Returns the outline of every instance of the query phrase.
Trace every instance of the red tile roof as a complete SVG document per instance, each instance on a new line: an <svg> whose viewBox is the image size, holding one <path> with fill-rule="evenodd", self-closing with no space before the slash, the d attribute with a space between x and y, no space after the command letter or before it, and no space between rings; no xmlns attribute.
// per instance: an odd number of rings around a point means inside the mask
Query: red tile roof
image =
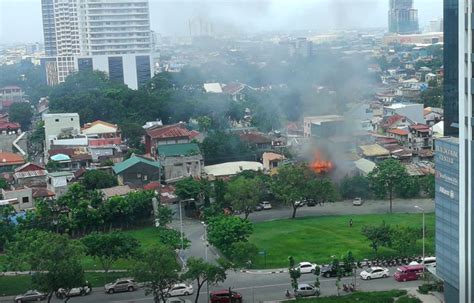
<svg viewBox="0 0 474 303"><path fill-rule="evenodd" d="M0 121L0 130L17 130L21 128L20 124L15 122L12 122Z"/></svg>
<svg viewBox="0 0 474 303"><path fill-rule="evenodd" d="M120 137L115 137L117 138L103 138L97 139L89 138L88 143L89 141L89 146L94 147L112 145L119 145L123 142L122 141Z"/></svg>
<svg viewBox="0 0 474 303"><path fill-rule="evenodd" d="M16 165L20 164L24 164L25 162L22 156L20 156L20 155L8 152L0 152L0 166Z"/></svg>
<svg viewBox="0 0 474 303"><path fill-rule="evenodd" d="M190 131L189 139L192 139L198 137L200 134L201 133L195 130L191 130L193 131Z"/></svg>
<svg viewBox="0 0 474 303"><path fill-rule="evenodd" d="M429 131L430 127L428 125L422 124L415 124L417 125L412 125L408 127L411 129L412 129L420 131Z"/></svg>
<svg viewBox="0 0 474 303"><path fill-rule="evenodd" d="M388 128L398 121L406 117L399 115L392 115L394 116L385 117L382 123L382 127L383 126L386 128Z"/></svg>
<svg viewBox="0 0 474 303"><path fill-rule="evenodd" d="M267 137L263 134L259 133L241 133L239 136L242 141L255 144L269 144L272 142L271 139Z"/></svg>
<svg viewBox="0 0 474 303"><path fill-rule="evenodd" d="M22 172L33 171L42 170L46 169L42 166L34 163L29 162L21 166L16 168L15 171L16 172Z"/></svg>
<svg viewBox="0 0 474 303"><path fill-rule="evenodd" d="M391 129L387 131L387 132L402 136L404 136L408 135L409 132L407 130L397 129Z"/></svg>
<svg viewBox="0 0 474 303"><path fill-rule="evenodd" d="M176 138L185 137L189 139L192 134L189 130L187 130L184 124L185 123L176 123L178 124L174 124L165 126L156 126L151 128L146 131L147 135L151 137L153 139L157 139Z"/></svg>

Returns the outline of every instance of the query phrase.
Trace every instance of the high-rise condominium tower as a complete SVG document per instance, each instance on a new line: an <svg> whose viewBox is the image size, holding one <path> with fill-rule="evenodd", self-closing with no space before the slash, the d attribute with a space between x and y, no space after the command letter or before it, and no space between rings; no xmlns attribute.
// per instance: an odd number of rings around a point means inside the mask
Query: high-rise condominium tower
<svg viewBox="0 0 474 303"><path fill-rule="evenodd" d="M413 0L390 0L389 7L388 17L389 23L389 33L408 34L412 34L418 32L419 28L418 23L418 11L413 8Z"/></svg>
<svg viewBox="0 0 474 303"><path fill-rule="evenodd" d="M48 83L52 85L63 82L68 75L75 71L89 69L105 71L111 79L127 84L130 88L137 88L151 78L151 64L150 60L151 44L151 37L148 0L42 0L43 22L46 56L44 60Z"/></svg>

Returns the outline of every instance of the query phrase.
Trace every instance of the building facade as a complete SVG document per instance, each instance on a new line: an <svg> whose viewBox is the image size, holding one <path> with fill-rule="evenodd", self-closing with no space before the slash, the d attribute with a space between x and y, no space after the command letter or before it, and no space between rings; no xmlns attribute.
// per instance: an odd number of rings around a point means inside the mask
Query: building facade
<svg viewBox="0 0 474 303"><path fill-rule="evenodd" d="M458 60L458 54L459 50L458 43L458 22L459 18L458 9L458 0L444 0L444 24L443 22L445 36L444 43L444 82L443 87L444 99L443 103L444 113L444 136L458 136L458 126L459 122L458 115L459 100L458 91L458 79L459 75Z"/></svg>
<svg viewBox="0 0 474 303"><path fill-rule="evenodd" d="M79 135L81 131L80 126L79 115L76 113L61 113L57 114L44 114L43 117L45 133L45 151L48 151L50 148L53 140L62 138L66 138L75 136Z"/></svg>
<svg viewBox="0 0 474 303"><path fill-rule="evenodd" d="M389 33L406 34L411 34L419 32L418 19L418 11L413 6L413 0L390 0L389 5L388 19L389 21Z"/></svg>
<svg viewBox="0 0 474 303"><path fill-rule="evenodd" d="M99 70L107 73L112 80L125 84L134 89L142 85L151 78L151 37L148 0L117 0L113 1L101 0L42 0L43 23L46 58L43 62L48 85L54 85L65 81L66 77L76 71L85 70Z"/></svg>
<svg viewBox="0 0 474 303"><path fill-rule="evenodd" d="M442 138L435 141L435 165L436 169L435 178L435 188L436 192L435 205L436 227L436 253L437 261L436 274L444 281L445 299L445 303L455 303L459 302L459 219L459 143L457 138Z"/></svg>
<svg viewBox="0 0 474 303"><path fill-rule="evenodd" d="M473 186L472 182L473 176L473 164L472 151L474 147L473 138L474 116L473 98L474 80L473 66L474 58L473 49L474 19L474 5L473 1L459 1L459 12L464 12L458 14L459 28L459 38L458 42L459 48L458 58L459 74L458 82L459 98L459 173L460 186L459 191L460 196L459 201L460 205L459 210L459 249L460 253L459 268L460 277L459 296L460 302L474 302L474 296L474 224ZM454 20L449 20L449 22L454 22Z"/></svg>

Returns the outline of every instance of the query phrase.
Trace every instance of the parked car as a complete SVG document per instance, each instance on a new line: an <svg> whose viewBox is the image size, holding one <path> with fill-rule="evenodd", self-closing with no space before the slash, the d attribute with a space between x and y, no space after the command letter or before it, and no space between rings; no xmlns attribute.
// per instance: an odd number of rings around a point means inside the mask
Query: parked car
<svg viewBox="0 0 474 303"><path fill-rule="evenodd" d="M222 289L224 290L211 291L210 294L210 301L211 303L242 303L243 298L241 294L237 292L231 291L231 298L232 296L231 302L230 302L229 297L229 290L227 289Z"/></svg>
<svg viewBox="0 0 474 303"><path fill-rule="evenodd" d="M353 206L361 206L363 203L362 199L359 197L357 197L353 199Z"/></svg>
<svg viewBox="0 0 474 303"><path fill-rule="evenodd" d="M436 257L425 257L425 258L418 261L413 261L408 264L410 265L425 265L425 267L436 267Z"/></svg>
<svg viewBox="0 0 474 303"><path fill-rule="evenodd" d="M259 204L255 206L254 209L256 211L262 211L264 209L262 205L260 204Z"/></svg>
<svg viewBox="0 0 474 303"><path fill-rule="evenodd" d="M296 201L295 204L296 207L302 207L307 203L304 201Z"/></svg>
<svg viewBox="0 0 474 303"><path fill-rule="evenodd" d="M314 273L315 269L317 265L309 262L300 262L297 266L296 268L299 269L301 274L312 273Z"/></svg>
<svg viewBox="0 0 474 303"><path fill-rule="evenodd" d="M181 284L176 284L170 288L167 292L167 296L180 296L184 295L185 296L193 294L193 286L188 284L180 283Z"/></svg>
<svg viewBox="0 0 474 303"><path fill-rule="evenodd" d="M264 210L272 209L272 207L271 203L267 201L264 201L259 204L263 207Z"/></svg>
<svg viewBox="0 0 474 303"><path fill-rule="evenodd" d="M26 302L35 301L45 300L47 296L47 294L42 293L36 290L28 290L28 291L21 295L16 296L14 299L15 302L18 303Z"/></svg>
<svg viewBox="0 0 474 303"><path fill-rule="evenodd" d="M82 296L90 294L92 290L90 286L86 284L86 285L82 287L78 287L70 289L68 293L67 290L63 288L58 289L58 291L56 293L56 297L63 299L67 297Z"/></svg>
<svg viewBox="0 0 474 303"><path fill-rule="evenodd" d="M104 286L105 292L109 294L113 294L115 292L124 292L129 291L129 292L137 290L139 288L137 283L136 282L133 278L122 278L110 283L109 283Z"/></svg>
<svg viewBox="0 0 474 303"><path fill-rule="evenodd" d="M378 278L385 278L389 276L389 271L387 268L379 267L370 267L370 268L361 272L360 275L362 279L367 280Z"/></svg>
<svg viewBox="0 0 474 303"><path fill-rule="evenodd" d="M167 299L166 299L165 303L192 303L191 301L187 299L177 298L169 298Z"/></svg>
<svg viewBox="0 0 474 303"><path fill-rule="evenodd" d="M313 207L316 206L316 202L312 200L308 201L306 205L309 207Z"/></svg>
<svg viewBox="0 0 474 303"><path fill-rule="evenodd" d="M329 265L325 265L321 266L321 270L320 272L321 276L328 278L332 277L336 277L338 275L338 271L341 270L343 274L344 275L350 273L346 271L344 266L342 265L344 264L340 264L340 267L335 267L331 264Z"/></svg>
<svg viewBox="0 0 474 303"><path fill-rule="evenodd" d="M317 288L311 285L307 284L298 284L297 290L296 288L294 292L294 293L296 297L300 297L313 296L317 295L319 292L319 288Z"/></svg>
<svg viewBox="0 0 474 303"><path fill-rule="evenodd" d="M407 266L400 266L397 270L394 275L394 279L399 282L404 281L402 282L417 280L419 279L423 272L423 266L421 265L409 265Z"/></svg>

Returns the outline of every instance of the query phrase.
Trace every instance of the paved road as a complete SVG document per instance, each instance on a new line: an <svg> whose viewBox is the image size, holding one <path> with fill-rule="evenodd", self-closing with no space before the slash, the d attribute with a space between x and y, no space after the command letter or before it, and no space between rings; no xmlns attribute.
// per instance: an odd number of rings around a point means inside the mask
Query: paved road
<svg viewBox="0 0 474 303"><path fill-rule="evenodd" d="M325 203L324 206L317 206L311 207L303 206L297 210L296 217L326 216L331 215L351 215L374 214L382 214L389 213L389 201L385 200L368 200L361 206L353 206L351 201L343 201L331 203ZM417 205L423 208L427 212L434 212L435 207L433 199L413 199L405 200L395 199L393 202L393 213L415 213L420 212L413 206ZM275 209L251 213L249 219L253 222L259 222L280 219L286 219L291 217L292 213L292 209L288 207L277 207L273 208Z"/></svg>
<svg viewBox="0 0 474 303"><path fill-rule="evenodd" d="M220 285L211 287L210 290L226 288L231 287L242 294L245 302L259 302L285 299L285 291L290 288L288 273L272 274L256 274L236 272L230 272L225 283ZM99 302L131 303L136 302L152 302L152 298L145 295L143 290L130 293L119 293L110 295L106 294L100 289L95 289L89 296L73 298L68 302L84 302L86 303ZM422 281L415 281L402 283L394 281L392 277L382 279L367 281L361 281L358 276L357 283L359 289L365 291L376 291L388 290L398 288L410 288L420 286ZM321 291L323 296L334 295L338 293L335 285L336 278L321 278ZM306 274L298 281L301 283L314 283L314 276L310 274ZM204 286L199 302L203 303L207 302L207 294ZM349 277L343 279L342 283L348 284L352 282L354 278ZM194 301L194 295L182 298ZM0 299L1 302L11 302L11 298L4 301ZM62 302L57 299L52 302ZM395 269L391 267L391 274Z"/></svg>

